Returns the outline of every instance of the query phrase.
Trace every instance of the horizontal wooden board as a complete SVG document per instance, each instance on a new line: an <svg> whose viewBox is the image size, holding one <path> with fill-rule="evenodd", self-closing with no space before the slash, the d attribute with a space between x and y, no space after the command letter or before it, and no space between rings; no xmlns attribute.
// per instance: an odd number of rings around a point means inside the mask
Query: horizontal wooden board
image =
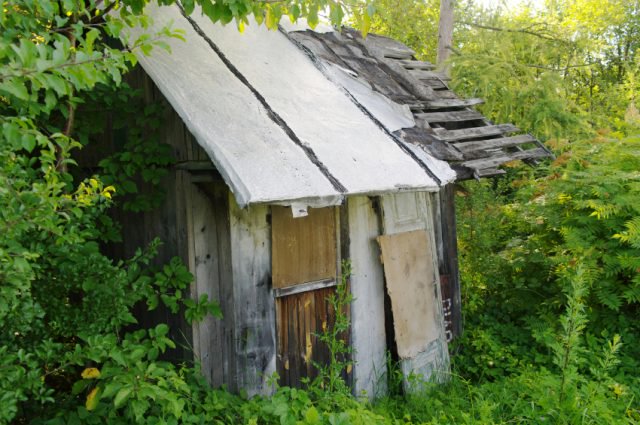
<svg viewBox="0 0 640 425"><path fill-rule="evenodd" d="M455 122L485 119L478 111L472 110L464 110L462 111L434 112L424 113L416 113L415 116L416 118L424 120L431 123L438 122Z"/></svg>
<svg viewBox="0 0 640 425"><path fill-rule="evenodd" d="M501 125L494 125L454 130L444 130L436 131L436 137L444 141L451 142L466 140L483 137L499 135L518 131L520 129L511 124L503 124Z"/></svg>
<svg viewBox="0 0 640 425"><path fill-rule="evenodd" d="M414 60L398 60L397 62L405 68L409 70L410 69L412 69L431 70L435 68L435 65L429 62Z"/></svg>
<svg viewBox="0 0 640 425"><path fill-rule="evenodd" d="M477 170L474 174L474 176L478 178L495 176L499 175L503 175L506 174L506 171L502 169L494 168L485 168L487 169L483 169Z"/></svg>
<svg viewBox="0 0 640 425"><path fill-rule="evenodd" d="M464 153L474 152L483 150L501 148L511 147L529 143L533 143L538 142L536 138L530 135L517 135L519 136L506 137L494 139L478 141L458 143L454 145Z"/></svg>
<svg viewBox="0 0 640 425"><path fill-rule="evenodd" d="M274 288L273 292L275 297L281 297L288 296L304 292L314 291L314 290L332 287L338 284L337 280L332 279L319 280L321 281L308 282L282 288Z"/></svg>
<svg viewBox="0 0 640 425"><path fill-rule="evenodd" d="M407 71L413 76L421 80L428 80L433 79L445 81L449 81L451 78L441 73L422 69L411 69Z"/></svg>
<svg viewBox="0 0 640 425"><path fill-rule="evenodd" d="M481 104L484 102L482 99L476 98L472 98L470 99L441 99L432 101L428 101L419 103L411 104L408 106L413 110L430 110L442 108L465 107Z"/></svg>
<svg viewBox="0 0 640 425"><path fill-rule="evenodd" d="M460 164L460 165L477 170L494 168L504 163L517 160L540 159L553 156L549 152L542 148L536 148L497 156L495 157L466 161Z"/></svg>
<svg viewBox="0 0 640 425"><path fill-rule="evenodd" d="M335 279L337 275L337 253L335 208L310 208L306 217L294 218L290 207L272 206L272 274L273 288L281 288L298 284L326 279Z"/></svg>
<svg viewBox="0 0 640 425"><path fill-rule="evenodd" d="M442 81L438 79L430 79L428 80L420 80L423 84L435 90L448 90L448 87L445 82Z"/></svg>

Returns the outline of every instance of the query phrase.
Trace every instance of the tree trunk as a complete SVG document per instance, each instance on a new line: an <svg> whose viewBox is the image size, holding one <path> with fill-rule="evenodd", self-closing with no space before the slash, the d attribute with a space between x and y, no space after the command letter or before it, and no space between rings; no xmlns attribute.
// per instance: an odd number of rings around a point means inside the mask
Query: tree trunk
<svg viewBox="0 0 640 425"><path fill-rule="evenodd" d="M440 9L439 29L438 34L437 64L439 67L443 67L443 72L449 75L449 66L443 66L443 64L448 58L451 52L450 48L452 44L453 26L453 22L454 0L441 0Z"/></svg>

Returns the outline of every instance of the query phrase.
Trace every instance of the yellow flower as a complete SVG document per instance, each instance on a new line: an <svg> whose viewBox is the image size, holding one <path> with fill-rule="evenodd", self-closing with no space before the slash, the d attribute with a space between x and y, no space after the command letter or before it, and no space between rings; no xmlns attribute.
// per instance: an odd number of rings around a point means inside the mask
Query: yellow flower
<svg viewBox="0 0 640 425"><path fill-rule="evenodd" d="M94 379L100 377L101 373L100 372L97 368L85 368L81 374L81 375L83 379Z"/></svg>

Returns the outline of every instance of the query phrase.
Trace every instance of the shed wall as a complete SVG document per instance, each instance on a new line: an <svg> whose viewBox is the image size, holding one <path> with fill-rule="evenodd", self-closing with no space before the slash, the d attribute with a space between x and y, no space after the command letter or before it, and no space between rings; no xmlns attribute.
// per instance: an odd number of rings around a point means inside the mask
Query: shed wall
<svg viewBox="0 0 640 425"><path fill-rule="evenodd" d="M197 278L192 288L193 296L206 294L220 302L224 316L223 320L211 319L193 327L179 315L172 315L162 308L152 313L140 310L141 324L146 325L161 322L169 323L179 347L170 357L175 360L192 359L194 354L202 364L204 374L213 385L225 384L232 390L243 388L251 395L271 392L266 382L276 369L276 339L275 312L271 276L271 240L270 207L263 205L241 209L224 183L212 183L211 172L189 172L190 164L209 163L208 156L195 141L180 118L171 108L167 108L161 140L171 146L178 164L162 182L168 195L159 209L146 213L118 213L127 240L111 249L116 258L130 257L138 247L146 245L156 236L164 241L156 261L161 264L176 256L182 258ZM342 256L350 258L353 270L351 281L354 300L351 306L352 322L351 342L354 348L353 392L371 397L386 393L386 342L384 308L385 287L379 249L374 239L382 233L381 220L369 197L354 195L341 209L342 223L347 225L341 250ZM143 71L133 74L131 86L143 88L147 101L164 101L163 96ZM431 232L431 223L424 223Z"/></svg>
<svg viewBox="0 0 640 425"><path fill-rule="evenodd" d="M266 394L271 390L266 383L276 370L276 340L274 299L271 292L271 233L269 213L269 207L263 205L241 209L229 191L231 250L234 296L234 322L235 334L233 340L237 360L236 378L237 386L246 390L249 395Z"/></svg>
<svg viewBox="0 0 640 425"><path fill-rule="evenodd" d="M166 195L159 207L151 211L142 212L120 211L112 211L113 218L122 225L123 242L111 244L105 248L106 254L115 259L126 259L132 257L138 248L145 248L154 238L159 238L162 243L152 264L159 265L166 264L174 257L180 257L185 264L189 264L189 233L188 216L192 178L189 172L173 167L159 185ZM164 103L167 107L164 113L162 130L159 134L159 142L170 145L175 159L178 163L208 160L208 156L193 138L180 118L167 104L163 96L149 77L139 67L127 75L127 82L134 88L141 89L146 103ZM179 361L193 360L191 324L184 319L182 314L174 315L161 305L156 310L149 312L143 304L135 312L141 327L153 326L158 323L167 323L170 327L170 336L177 344L177 348L167 353L166 358ZM116 135L109 126L104 132L102 141L89 149L80 151L78 162L84 166L94 168L100 158L117 151L118 141ZM145 183L137 181L139 192L143 193L150 190Z"/></svg>
<svg viewBox="0 0 640 425"><path fill-rule="evenodd" d="M453 184L448 184L442 188L435 197L433 208L435 220L435 232L438 255L438 265L439 269L446 337L448 342L461 335L462 331L461 297L458 261L455 203L455 190Z"/></svg>
<svg viewBox="0 0 640 425"><path fill-rule="evenodd" d="M352 267L351 286L354 299L351 306L353 359L354 363L354 393L358 396L363 395L369 398L384 395L386 391L386 344L384 302L384 280L379 248L375 238L380 235L378 216L370 198L365 196L349 197L347 204L349 229L349 255Z"/></svg>
<svg viewBox="0 0 640 425"><path fill-rule="evenodd" d="M190 185L190 203L188 216L191 220L188 225L189 235L189 266L195 278L191 290L191 297L198 299L203 295L219 303L223 317L219 319L209 315L202 321L193 324L193 346L195 358L199 361L203 375L215 387L225 384L232 390L236 389L236 360L234 339L235 331L235 318L234 291L232 275L228 191L227 187L221 182L215 183L210 182Z"/></svg>

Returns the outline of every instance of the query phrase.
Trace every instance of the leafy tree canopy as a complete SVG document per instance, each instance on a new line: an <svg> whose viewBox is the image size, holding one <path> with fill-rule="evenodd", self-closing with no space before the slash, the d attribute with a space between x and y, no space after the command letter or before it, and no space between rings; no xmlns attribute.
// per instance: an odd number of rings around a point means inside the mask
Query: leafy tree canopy
<svg viewBox="0 0 640 425"><path fill-rule="evenodd" d="M153 158L153 166L142 170L143 180L157 184L164 166L171 160L159 145L144 143L143 131L138 129L126 151L100 163L107 176L82 177L70 153L90 141L90 135L101 131L100 112L91 114L91 106L99 104L113 108L130 102L131 94L122 77L137 63L136 54L152 54L153 48L167 48L166 37L183 37L179 29L165 28L157 33L147 33L122 45L120 39L130 26L148 27L149 18L143 13L147 0L12 0L0 5L0 230L0 424L15 420L25 422L60 416L60 421L100 421L132 423L155 415L182 418L187 393L203 388L190 369L183 369L159 360L161 353L176 345L167 336L167 325L127 333L127 327L135 323L132 307L140 303L153 310L161 304L174 313L184 311L188 320L199 320L207 314L220 315L219 307L205 297L194 301L185 296L192 277L177 259L161 267L150 266L157 242L126 261L115 262L100 253L100 243L118 238L117 227L106 213L117 194L137 192L132 177L136 167L150 165L139 158ZM251 15L270 28L276 28L281 16L287 15L293 20L305 16L311 26L317 24L319 12L327 9L330 21L338 25L347 10L360 4L321 0L253 1L183 0L182 7L191 14L197 5L208 18L224 24L234 22L241 30ZM130 127L153 128L153 106L148 107L141 116L147 120L140 124L130 119ZM132 210L151 206L150 202L128 204ZM124 175L125 179L108 177L116 173ZM160 5L169 5L172 0L159 0ZM194 378L192 388L186 380Z"/></svg>

